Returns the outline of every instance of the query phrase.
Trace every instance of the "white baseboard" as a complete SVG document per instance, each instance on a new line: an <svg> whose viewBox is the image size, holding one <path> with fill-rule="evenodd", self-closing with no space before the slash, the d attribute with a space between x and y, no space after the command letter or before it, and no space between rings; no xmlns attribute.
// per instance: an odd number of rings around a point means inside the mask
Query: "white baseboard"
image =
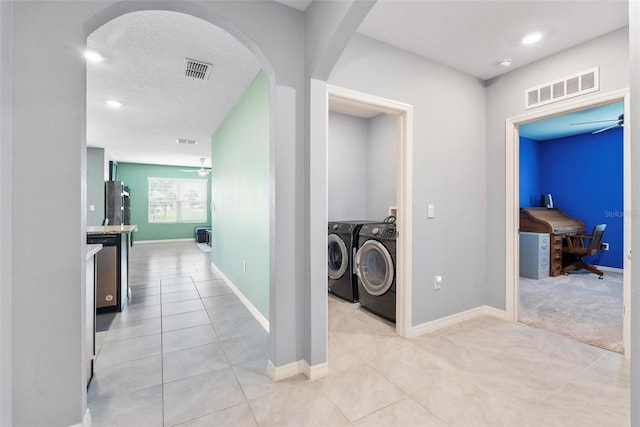
<svg viewBox="0 0 640 427"><path fill-rule="evenodd" d="M271 360L268 360L267 370L269 375L274 381L278 381L303 373L305 361L301 360L289 363L288 364L276 367Z"/></svg>
<svg viewBox="0 0 640 427"><path fill-rule="evenodd" d="M595 265L596 268L602 271L609 272L621 273L621 274L625 271L621 268L618 268L605 266L601 266Z"/></svg>
<svg viewBox="0 0 640 427"><path fill-rule="evenodd" d="M485 305L482 307L484 312L483 314L486 315L497 318L501 320L508 321L508 317L506 311L507 310L503 310L495 308L490 306Z"/></svg>
<svg viewBox="0 0 640 427"><path fill-rule="evenodd" d="M446 327L478 317L487 315L498 318L502 320L507 320L506 311L497 309L486 305L482 306L448 316L432 321L411 327L409 331L408 338L410 338L425 334Z"/></svg>
<svg viewBox="0 0 640 427"><path fill-rule="evenodd" d="M88 407L85 411L83 418L82 423L75 424L70 426L71 427L91 427L92 421L89 408Z"/></svg>
<svg viewBox="0 0 640 427"><path fill-rule="evenodd" d="M312 380L320 378L328 375L328 366L327 362L317 365L310 366L305 360L300 360L284 365L276 367L269 359L268 361L267 370L269 375L274 381L278 381L300 374L304 374L308 379Z"/></svg>
<svg viewBox="0 0 640 427"><path fill-rule="evenodd" d="M196 238L183 238L179 239L173 239L151 240L135 240L133 245L138 244L146 244L163 243L167 243L188 242L194 242Z"/></svg>
<svg viewBox="0 0 640 427"><path fill-rule="evenodd" d="M230 288L243 304L250 312L256 319L265 330L268 334L270 327L269 322L266 318L246 297L225 274L211 261L211 266L215 273L221 277L222 279Z"/></svg>
<svg viewBox="0 0 640 427"><path fill-rule="evenodd" d="M327 376L329 372L328 363L326 362L319 364L311 366L305 361L303 365L304 370L303 373L308 379L313 380Z"/></svg>

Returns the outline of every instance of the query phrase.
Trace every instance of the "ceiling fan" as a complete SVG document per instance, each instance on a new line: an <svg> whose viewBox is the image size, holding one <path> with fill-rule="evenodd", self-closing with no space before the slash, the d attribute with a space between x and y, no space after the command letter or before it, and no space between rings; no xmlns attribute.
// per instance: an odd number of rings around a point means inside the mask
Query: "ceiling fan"
<svg viewBox="0 0 640 427"><path fill-rule="evenodd" d="M624 124L624 114L620 114L617 119L613 119L593 121L576 123L571 123L571 125L583 125L588 124L599 123L616 122L616 123L594 131L593 130L592 134L596 134L618 127L622 127Z"/></svg>
<svg viewBox="0 0 640 427"><path fill-rule="evenodd" d="M200 158L201 167L197 170L191 169L186 170L184 169L179 170L182 172L196 172L201 176L205 176L211 173L211 169L209 168L205 168L204 166L205 158Z"/></svg>

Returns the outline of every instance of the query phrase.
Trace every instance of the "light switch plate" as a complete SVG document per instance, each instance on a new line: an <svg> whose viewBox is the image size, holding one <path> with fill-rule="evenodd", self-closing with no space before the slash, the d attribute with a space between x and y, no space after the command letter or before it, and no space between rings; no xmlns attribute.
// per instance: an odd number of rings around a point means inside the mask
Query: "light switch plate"
<svg viewBox="0 0 640 427"><path fill-rule="evenodd" d="M428 206L428 210L427 214L429 219L435 218L435 205L433 204L429 204Z"/></svg>

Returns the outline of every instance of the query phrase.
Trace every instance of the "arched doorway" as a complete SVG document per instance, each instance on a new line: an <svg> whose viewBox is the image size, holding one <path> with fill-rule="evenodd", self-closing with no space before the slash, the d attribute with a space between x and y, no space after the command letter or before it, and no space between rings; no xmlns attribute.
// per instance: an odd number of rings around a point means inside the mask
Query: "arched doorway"
<svg viewBox="0 0 640 427"><path fill-rule="evenodd" d="M128 13L117 16L104 25L109 25L113 24L117 26L118 21L124 19L135 18L135 15L140 14L145 14L154 13L163 15L165 20L169 20L171 15L182 15L182 18L187 17L192 21L200 21L205 22L199 18L192 17L194 16L181 13L177 13L173 11L168 11L164 10L162 11L155 11L151 12L141 11L135 11ZM267 298L266 301L267 313L261 313L260 310L256 309L257 315L263 315L263 319L265 320L267 328L269 327L268 318L268 309L270 305L269 300L271 296L276 291L271 289L270 282L270 278L271 276L269 270L272 266L271 260L275 259L275 254L271 254L267 250L266 256L266 260L261 260L268 265L266 272L266 282L267 286L266 293ZM269 187L271 180L269 176L270 175L274 174L272 166L273 159L269 152L273 151L273 144L271 144L271 139L272 133L267 128L267 134L265 138L267 143L267 149L262 153L267 155L261 160L264 160L268 166L267 169L267 175L265 178L268 193L272 193L276 190L272 187ZM262 218L263 229L261 233L265 239L267 247L270 244L269 239L269 234L272 222L274 221L271 218L270 212L273 212L274 208L268 205L269 201L273 200L273 195L266 194L268 195L264 198L268 201L267 202L266 212L262 212L268 216L268 219ZM87 122L88 123L87 136L88 142L91 143L91 139L92 135L94 135L90 125L92 121L91 111L92 110L88 109L88 113ZM149 25L149 16L145 16L137 23L140 25ZM270 78L266 75L268 73L263 72L263 75L267 76L265 78L271 85L273 88L273 72ZM246 299L249 304L247 305L251 305L255 308L258 304L253 305L251 300L250 302L251 295ZM205 25L209 26L213 26L210 20L206 20L206 24ZM273 337L275 335L275 331L272 330L271 335L272 333L272 340L276 340ZM90 85L93 80L90 75L88 79ZM105 27L100 27L96 32L98 32ZM249 261L249 269L251 269L252 265ZM246 268L244 264L243 269L246 273ZM267 96L266 102L269 103L268 95ZM184 23L177 25L183 27ZM91 108L91 104L89 101L89 108ZM262 300L263 306L266 303ZM89 99L91 99L91 94L89 94ZM205 143L209 144L209 141L205 141ZM247 88L242 87L243 91ZM267 93L269 93L269 89L267 89ZM92 43L90 43L89 43L90 48ZM91 36L89 40L91 42ZM216 66L214 63L214 68ZM116 147L114 150L118 149ZM271 259L269 258L271 255ZM166 48L166 42L165 45ZM163 370L164 373L164 367Z"/></svg>

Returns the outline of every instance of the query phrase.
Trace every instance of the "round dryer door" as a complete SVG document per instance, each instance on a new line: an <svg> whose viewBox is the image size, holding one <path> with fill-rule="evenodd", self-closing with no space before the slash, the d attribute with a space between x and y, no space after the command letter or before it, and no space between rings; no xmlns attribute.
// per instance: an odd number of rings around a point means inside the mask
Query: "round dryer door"
<svg viewBox="0 0 640 427"><path fill-rule="evenodd" d="M330 234L328 237L328 275L330 279L338 279L342 277L348 268L349 254L345 243L342 238L335 234Z"/></svg>
<svg viewBox="0 0 640 427"><path fill-rule="evenodd" d="M391 288L395 274L393 260L389 252L381 242L374 240L367 240L358 250L355 257L355 263L356 273L366 291L373 296L378 296L384 294Z"/></svg>

